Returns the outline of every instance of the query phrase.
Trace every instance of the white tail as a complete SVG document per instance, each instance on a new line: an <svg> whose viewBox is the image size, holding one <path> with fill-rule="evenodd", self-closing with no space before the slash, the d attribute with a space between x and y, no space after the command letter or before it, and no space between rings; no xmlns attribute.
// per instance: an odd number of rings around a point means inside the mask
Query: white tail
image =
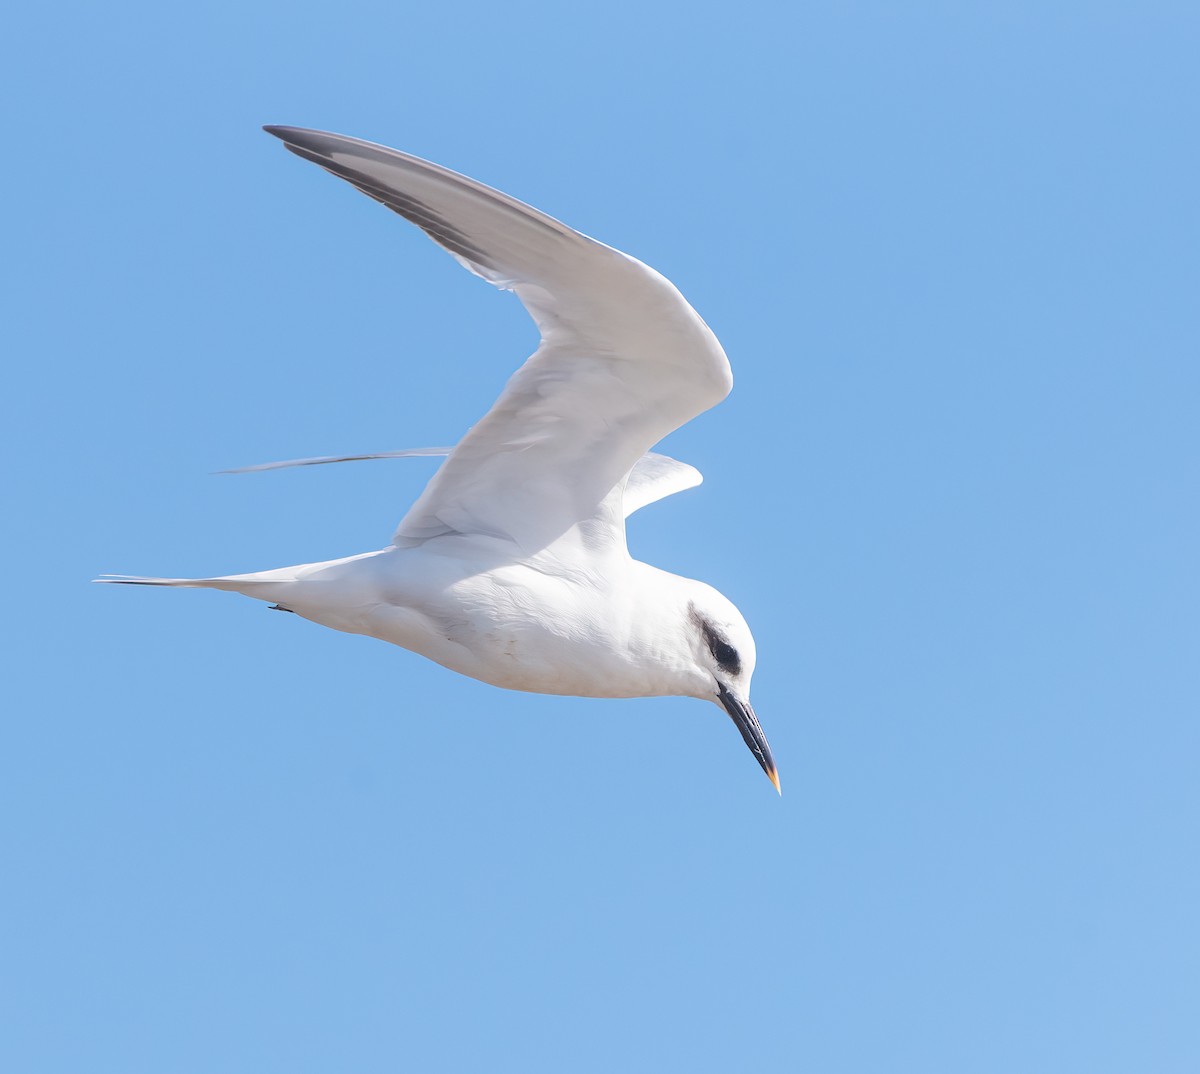
<svg viewBox="0 0 1200 1074"><path fill-rule="evenodd" d="M206 588L237 592L253 596L252 590L258 586L277 584L278 580L254 579L249 577L237 576L210 578L169 578L117 575L104 575L92 581L97 583L199 588Z"/></svg>
<svg viewBox="0 0 1200 1074"><path fill-rule="evenodd" d="M282 592L296 581L296 571L293 567L251 574L209 578L172 578L119 575L104 575L92 580L97 583L106 584L139 585L190 588L203 588L234 592L265 601L278 601Z"/></svg>

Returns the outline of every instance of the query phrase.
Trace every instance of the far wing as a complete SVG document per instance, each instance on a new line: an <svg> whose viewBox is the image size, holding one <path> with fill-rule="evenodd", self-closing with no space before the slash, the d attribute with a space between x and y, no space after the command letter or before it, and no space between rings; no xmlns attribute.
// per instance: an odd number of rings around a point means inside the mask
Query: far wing
<svg viewBox="0 0 1200 1074"><path fill-rule="evenodd" d="M625 518L643 507L678 492L695 487L702 483L702 475L694 467L657 453L647 452L634 466L626 480L623 499L623 514ZM239 474L344 462L417 457L445 457L454 449L443 447L399 450L388 452L306 458L258 464L218 471L223 474Z"/></svg>
<svg viewBox="0 0 1200 1074"><path fill-rule="evenodd" d="M416 224L474 273L518 295L542 331L542 346L511 378L493 407L455 448L400 524L393 540L407 545L452 532L487 534L512 539L528 554L541 549L584 522L608 524L612 539L624 542L620 519L602 518L606 497L655 442L728 395L732 380L726 355L709 329L668 280L640 262L575 231L515 199L441 167L391 149L339 135L285 127L268 127L289 149L340 177Z"/></svg>
<svg viewBox="0 0 1200 1074"><path fill-rule="evenodd" d="M220 474L238 474L268 471L286 468L294 468L345 462L414 457L447 457L453 449L449 447L434 447L430 448L404 449L390 452L313 457L255 464L219 471Z"/></svg>
<svg viewBox="0 0 1200 1074"><path fill-rule="evenodd" d="M651 452L644 455L633 468L626 482L623 505L626 518L643 507L671 495L700 485L704 479L696 468L663 455Z"/></svg>

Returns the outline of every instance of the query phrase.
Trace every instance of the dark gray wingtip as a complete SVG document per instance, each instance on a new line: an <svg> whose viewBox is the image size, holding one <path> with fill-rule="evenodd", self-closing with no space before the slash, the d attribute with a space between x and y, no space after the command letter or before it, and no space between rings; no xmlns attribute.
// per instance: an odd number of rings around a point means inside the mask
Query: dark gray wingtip
<svg viewBox="0 0 1200 1074"><path fill-rule="evenodd" d="M321 130L282 125L264 125L262 129L267 133L284 141L289 147L298 146L312 149L327 141L354 143L371 148L386 149L386 147L378 147L355 138Z"/></svg>
<svg viewBox="0 0 1200 1074"><path fill-rule="evenodd" d="M321 143L320 137L324 132L290 126L276 125L264 125L262 129L267 133L281 140L287 149L302 156L304 150L311 154L316 153L323 157L320 147ZM316 163L324 163L319 158ZM314 159L311 155L308 159Z"/></svg>
<svg viewBox="0 0 1200 1074"><path fill-rule="evenodd" d="M504 201L507 197L476 184L472 180L387 147L328 132L270 125L262 129L281 139L290 152L323 168L424 230L432 239L486 278L493 279L500 275L498 267L490 257L473 243L470 236L442 217L436 209L371 172L353 166L349 161L360 160L370 163L401 163L404 167L428 170L459 187L474 191L475 195ZM552 222L548 224L535 211L513 203L531 222L558 234L562 226Z"/></svg>
<svg viewBox="0 0 1200 1074"><path fill-rule="evenodd" d="M267 133L281 140L289 151L304 156L320 164L324 164L324 154L320 154L318 148L319 143L313 136L322 133L300 128L277 125L264 125L262 129Z"/></svg>

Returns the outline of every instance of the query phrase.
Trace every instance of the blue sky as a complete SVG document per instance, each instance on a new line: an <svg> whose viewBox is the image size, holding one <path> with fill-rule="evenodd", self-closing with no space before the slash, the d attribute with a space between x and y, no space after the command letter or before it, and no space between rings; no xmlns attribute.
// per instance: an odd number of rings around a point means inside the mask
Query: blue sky
<svg viewBox="0 0 1200 1074"><path fill-rule="evenodd" d="M779 1071L1184 1072L1200 1065L1197 717L1200 712L1200 436L1199 15L1186 4L740 5L719 13L673 4L419 6L351 3L26 7L10 15L1 47L9 154L5 171L7 714L0 724L1 1067L16 1071ZM469 276L412 228L261 134L262 122L323 127L391 144L477 176L652 264L675 281L726 345L738 380L730 399L667 441L707 482L634 517L629 542L639 558L714 583L742 607L759 644L754 700L781 767L780 800L719 711L691 700L597 701L505 694L373 641L333 633L228 594L108 589L86 584L99 571L204 575L327 558L380 546L433 469L420 460L224 478L211 471L271 459L452 442L482 413L536 340L520 305Z"/></svg>

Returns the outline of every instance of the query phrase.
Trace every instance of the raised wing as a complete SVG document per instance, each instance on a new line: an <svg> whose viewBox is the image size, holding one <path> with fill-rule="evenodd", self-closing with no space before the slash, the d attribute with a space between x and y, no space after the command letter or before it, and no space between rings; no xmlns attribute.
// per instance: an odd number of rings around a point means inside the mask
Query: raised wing
<svg viewBox="0 0 1200 1074"><path fill-rule="evenodd" d="M627 517L643 507L678 492L695 487L702 483L703 477L696 468L660 454L648 452L635 464L626 480L623 497L623 517ZM390 452L314 457L257 464L220 471L223 474L239 474L344 462L417 457L446 457L454 449L446 447L399 449Z"/></svg>
<svg viewBox="0 0 1200 1074"><path fill-rule="evenodd" d="M669 281L637 260L577 232L515 199L439 166L384 147L339 135L287 127L266 127L293 152L325 168L413 222L472 271L501 288L515 291L543 333L541 347L512 377L494 406L455 448L397 528L394 542L408 545L453 532L487 534L511 539L530 555L583 523L609 525L612 539L624 541L620 519L606 516L605 499L654 443L727 395L733 381L726 356L713 334Z"/></svg>

